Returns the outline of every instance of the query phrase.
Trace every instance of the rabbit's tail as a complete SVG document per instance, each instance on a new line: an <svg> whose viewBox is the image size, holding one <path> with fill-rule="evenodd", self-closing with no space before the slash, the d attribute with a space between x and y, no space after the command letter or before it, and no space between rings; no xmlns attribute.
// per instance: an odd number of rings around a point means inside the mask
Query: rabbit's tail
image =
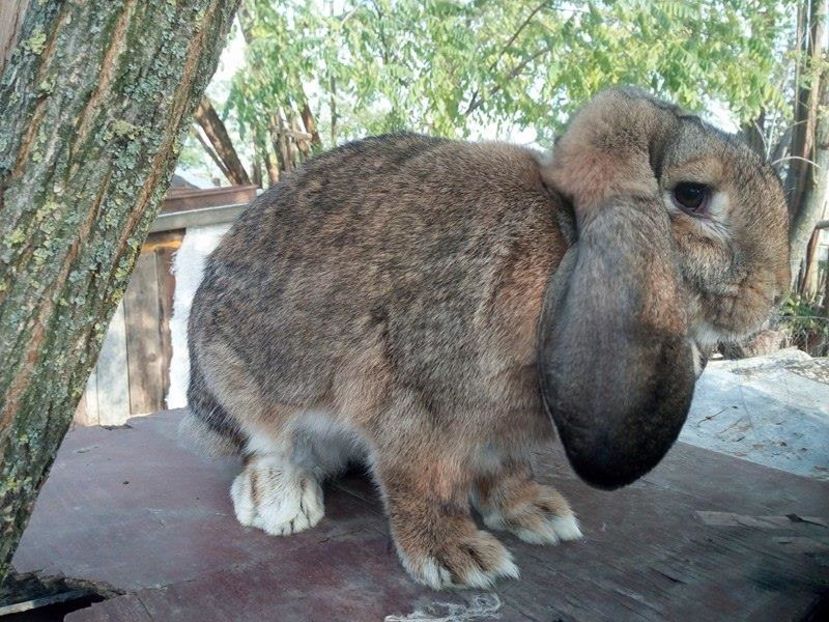
<svg viewBox="0 0 829 622"><path fill-rule="evenodd" d="M214 456L236 455L241 453L244 447L244 439L234 419L223 407L208 388L198 365L191 356L190 379L187 394L189 411L179 425L179 441L184 445L204 451Z"/></svg>

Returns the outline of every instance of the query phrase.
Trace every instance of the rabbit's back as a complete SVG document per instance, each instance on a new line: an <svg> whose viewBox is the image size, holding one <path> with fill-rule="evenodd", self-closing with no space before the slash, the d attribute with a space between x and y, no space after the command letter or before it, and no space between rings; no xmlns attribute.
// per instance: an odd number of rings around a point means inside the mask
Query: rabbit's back
<svg viewBox="0 0 829 622"><path fill-rule="evenodd" d="M506 144L475 144L411 135L398 135L361 140L320 156L258 198L230 230L211 257L193 307L190 330L196 351L218 341L240 359L252 380L272 402L309 406L330 400L342 373L374 375L411 394L436 412L450 413L494 402L508 405L504 391L526 398L526 383L534 382L535 330L545 283L567 246L556 224L560 203L542 184L535 152Z"/></svg>

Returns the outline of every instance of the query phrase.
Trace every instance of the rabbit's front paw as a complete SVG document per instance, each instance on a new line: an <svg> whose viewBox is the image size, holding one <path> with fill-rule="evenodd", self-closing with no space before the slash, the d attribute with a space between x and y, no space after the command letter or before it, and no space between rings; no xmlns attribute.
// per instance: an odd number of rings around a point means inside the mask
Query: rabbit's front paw
<svg viewBox="0 0 829 622"><path fill-rule="evenodd" d="M289 535L314 527L324 515L323 497L321 487L314 477L298 469L293 465L273 457L253 459L235 479L231 488L231 494L237 518L242 525L256 527L272 535Z"/></svg>
<svg viewBox="0 0 829 622"><path fill-rule="evenodd" d="M451 588L489 588L500 577L518 578L519 570L513 561L510 552L492 535L485 531L477 530L473 523L471 531L459 537L451 533L432 533L427 535L424 542L419 541L400 543L399 550L404 567L417 580L436 590Z"/></svg>
<svg viewBox="0 0 829 622"><path fill-rule="evenodd" d="M504 499L502 503L481 508L484 523L490 528L510 531L523 540L535 544L556 544L560 541L569 541L579 539L583 537L576 518L561 494L552 487L534 484L530 498L517 500Z"/></svg>

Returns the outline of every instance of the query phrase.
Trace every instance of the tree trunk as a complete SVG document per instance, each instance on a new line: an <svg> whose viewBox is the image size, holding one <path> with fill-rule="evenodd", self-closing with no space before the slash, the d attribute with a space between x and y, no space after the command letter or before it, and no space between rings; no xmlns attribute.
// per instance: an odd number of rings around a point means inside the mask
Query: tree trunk
<svg viewBox="0 0 829 622"><path fill-rule="evenodd" d="M254 140L253 146L254 150L254 158L252 176L252 180L253 184L260 188L263 188L262 181L262 161L257 147Z"/></svg>
<svg viewBox="0 0 829 622"><path fill-rule="evenodd" d="M7 573L12 556L95 361L110 318L125 289L137 255L172 175L181 140L214 69L239 0L87 0L83 2L39 0L29 3L17 47L0 80L0 108L5 122L0 127L0 391L0 578Z"/></svg>
<svg viewBox="0 0 829 622"><path fill-rule="evenodd" d="M800 291L803 296L810 300L820 296L818 279L819 267L819 260L818 253L821 234L821 225L824 221L816 222L806 248L802 281L800 285ZM820 218L825 218L827 215L826 190L824 190L824 196ZM824 175L824 184L826 183L825 179L827 175Z"/></svg>
<svg viewBox="0 0 829 622"><path fill-rule="evenodd" d="M829 267L828 265L825 273L824 288L824 298L823 303L824 315L829 318Z"/></svg>
<svg viewBox="0 0 829 622"><path fill-rule="evenodd" d="M275 160L271 155L270 141L265 136L270 131L265 129L260 126L252 128L257 148L257 152L261 157L267 173L270 186L274 185L279 181L280 175L279 168Z"/></svg>
<svg viewBox="0 0 829 622"><path fill-rule="evenodd" d="M276 184L280 179L280 171L275 161L267 150L264 153L264 161L268 174L269 184L272 186Z"/></svg>
<svg viewBox="0 0 829 622"><path fill-rule="evenodd" d="M207 97L203 97L198 106L195 113L195 119L202 129L210 142L216 155L220 158L223 164L222 168L223 172L231 183L235 185L249 185L251 181L237 154L223 122L210 101Z"/></svg>
<svg viewBox="0 0 829 622"><path fill-rule="evenodd" d="M829 106L829 76L827 72L826 27L829 14L829 2L825 0L814 0L811 6L806 66L802 72L808 74L808 92L804 94L802 88L795 109L795 128L792 140L792 155L809 161L795 159L791 161L787 184L790 194L792 213L790 235L792 276L801 275L798 285L804 284L801 269L815 224L820 219L827 194L827 168L829 164L829 116L826 111Z"/></svg>
<svg viewBox="0 0 829 622"><path fill-rule="evenodd" d="M329 100L330 126L331 145L333 149L337 144L337 128L338 116L336 104L336 80L332 75L330 78L330 92L331 94Z"/></svg>
<svg viewBox="0 0 829 622"><path fill-rule="evenodd" d="M274 150L277 156L278 167L281 172L288 172L294 169L289 142L289 138L286 132L287 128L280 110L274 114L271 123L271 131Z"/></svg>
<svg viewBox="0 0 829 622"><path fill-rule="evenodd" d="M790 161L788 173L785 182L786 192L789 199L790 215L794 216L801 203L801 192L805 185L806 178L809 173L809 164L807 160L810 156L811 146L810 142L814 129L814 120L811 114L815 109L813 95L817 94L815 89L809 90L807 76L811 76L814 37L814 33L809 23L815 8L822 0L817 0L813 3L809 0L802 0L798 5L797 15L796 44L799 53L796 60L793 109L793 122L790 149L790 155L794 158ZM813 20L811 26L815 26Z"/></svg>
<svg viewBox="0 0 829 622"><path fill-rule="evenodd" d="M802 279L799 289L801 294L808 300L813 300L819 293L817 290L818 283L817 282L818 273L817 256L819 232L815 230L810 237L807 244L802 273Z"/></svg>
<svg viewBox="0 0 829 622"><path fill-rule="evenodd" d="M314 117L306 98L301 111L302 120L306 131L311 135L311 149L315 151L320 151L322 147L321 138L316 126Z"/></svg>

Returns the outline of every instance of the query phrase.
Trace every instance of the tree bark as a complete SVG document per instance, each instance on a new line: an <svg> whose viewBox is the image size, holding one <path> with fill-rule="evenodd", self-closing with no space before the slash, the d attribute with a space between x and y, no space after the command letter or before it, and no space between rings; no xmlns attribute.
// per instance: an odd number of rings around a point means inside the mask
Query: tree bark
<svg viewBox="0 0 829 622"><path fill-rule="evenodd" d="M249 185L251 181L234 147L223 122L210 101L207 97L203 97L198 106L195 113L195 119L202 129L213 148L216 155L221 159L223 172L231 183L235 185Z"/></svg>
<svg viewBox="0 0 829 622"><path fill-rule="evenodd" d="M804 4L799 10L799 16L808 14L808 25L802 30L808 33L805 44L805 64L798 71L800 77L798 83L807 85L799 87L795 103L795 123L792 139L791 155L801 159L791 159L786 185L790 200L791 218L790 238L792 274L797 288L801 291L805 284L803 267L809 241L816 222L820 219L827 194L827 167L829 163L829 119L826 114L829 103L829 74L827 70L827 53L825 41L829 3L825 0L813 0L808 7Z"/></svg>
<svg viewBox="0 0 829 622"><path fill-rule="evenodd" d="M809 174L809 165L808 160L811 150L811 140L814 130L814 113L817 91L808 87L806 76L813 74L814 34L813 30L816 22L812 19L815 7L824 0L802 0L798 5L797 15L796 44L800 52L796 60L793 109L793 123L789 154L796 159L791 159L785 183L786 191L789 198L790 215L794 217L801 204L801 194Z"/></svg>
<svg viewBox="0 0 829 622"><path fill-rule="evenodd" d="M829 318L829 270L825 273L824 288L824 302L823 306L824 310L824 315Z"/></svg>
<svg viewBox="0 0 829 622"><path fill-rule="evenodd" d="M815 298L819 293L817 290L818 284L818 261L817 254L820 231L814 230L807 244L803 267L802 280L800 284L800 292L806 299L811 300Z"/></svg>
<svg viewBox="0 0 829 622"><path fill-rule="evenodd" d="M253 184L262 189L262 160L260 156L258 148L255 141L253 142L254 156L253 169L252 174L252 180Z"/></svg>
<svg viewBox="0 0 829 622"><path fill-rule="evenodd" d="M280 175L279 168L275 160L271 155L270 141L266 136L270 131L260 126L252 128L254 138L257 152L261 157L267 173L270 186L274 185L279 181Z"/></svg>
<svg viewBox="0 0 829 622"><path fill-rule="evenodd" d="M268 176L269 182L271 186L275 185L280 179L280 171L278 166L274 159L271 156L269 151L266 146L263 157Z"/></svg>
<svg viewBox="0 0 829 622"><path fill-rule="evenodd" d="M311 135L311 149L318 152L322 147L321 138L316 126L315 120L309 104L307 100L305 100L301 112L302 121L306 131Z"/></svg>
<svg viewBox="0 0 829 622"><path fill-rule="evenodd" d="M10 561L97 356L110 317L123 294L139 250L168 185L184 133L214 69L239 0L87 0L83 2L40 0L31 2L25 16L18 45L0 80L0 105L5 123L0 124L0 411L0 579L7 573Z"/></svg>
<svg viewBox="0 0 829 622"><path fill-rule="evenodd" d="M827 19L829 15L829 2L825 0L817 0L812 4L809 66L805 69L811 73L807 124L811 129L811 135L806 138L808 149L805 156L815 164L794 160L792 164L792 174L798 175L793 186L794 190L792 197L795 207L792 217L790 233L792 273L800 276L798 284L802 294L807 282L802 267L806 258L808 244L817 222L822 216L829 186L829 96L829 73L827 69L829 61L825 43ZM797 167L801 173L794 172Z"/></svg>
<svg viewBox="0 0 829 622"><path fill-rule="evenodd" d="M287 128L282 115L282 111L278 110L272 117L270 127L274 151L275 151L280 172L288 172L294 169L294 163L291 157L291 152L289 142L289 138L286 132Z"/></svg>

